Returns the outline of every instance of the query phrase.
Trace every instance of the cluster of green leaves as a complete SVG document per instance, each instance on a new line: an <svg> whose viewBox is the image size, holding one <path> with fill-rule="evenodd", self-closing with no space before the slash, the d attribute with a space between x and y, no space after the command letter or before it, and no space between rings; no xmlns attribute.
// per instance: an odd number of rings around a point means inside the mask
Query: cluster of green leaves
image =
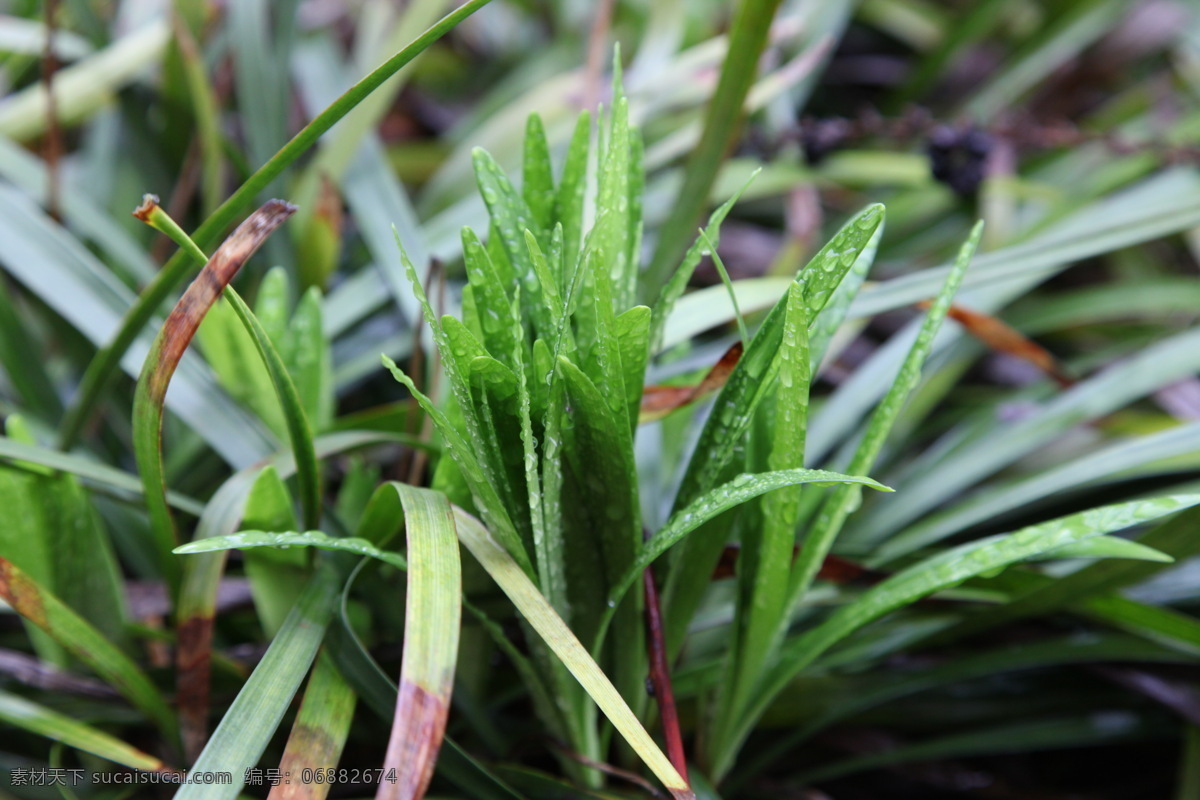
<svg viewBox="0 0 1200 800"><path fill-rule="evenodd" d="M396 71L487 1L473 0L435 24L439 2L366 2L348 55L336 29L296 26L293 3L239 0L214 27L202 1L178 0L171 23L135 14L142 4L61 2L57 109L75 147L56 168L25 148L48 130L36 69L44 38L38 2L14 2L4 18L3 79L19 88L0 108L0 320L0 496L16 522L0 533L0 585L23 626L6 626L2 645L40 660L0 687L0 725L35 736L5 738L4 765L58 765L66 747L88 768L242 770L256 766L395 765L412 795L428 781L432 753L403 747L444 723L452 679L455 707L439 762L444 792L479 798L604 797L619 791L574 759L526 758L502 731L554 736L573 754L634 764L614 730L676 795L688 790L651 738L656 710L644 690L646 636L638 578L650 564L664 581L666 637L698 791L754 797L762 775L798 787L915 760L1177 738L1183 743L1178 797L1195 795L1200 751L1186 717L1135 695L1059 678L1082 664L1134 664L1143 683L1163 664L1194 664L1200 647L1193 589L1154 579L1169 561L1196 556L1193 479L1200 434L1145 399L1200 369L1196 330L1185 330L1199 293L1147 244L1200 225L1200 184L1188 169L1163 170L1148 152L1119 158L1095 145L1046 154L984 184L976 210L933 181L921 155L867 140L810 167L793 151L723 160L745 106L768 136L780 135L813 91L813 74L849 24L908 49L914 70L880 105L927 100L937 113L987 123L1117 26L1126 4L1096 0L1044 4L985 2L954 10L917 2L742 2L728 41L709 3L618 3L613 28L631 53L628 85L594 131L574 111L602 76L574 69L592 21L563 2L535 19L519 4L494 3L465 50L520 69L466 70L448 47L399 75ZM299 203L299 217L264 244L272 271L249 273L204 315L198 348L177 364L163 408L136 397L165 423L165 460L153 424L128 422L144 331L231 224L269 190ZM817 253L789 233L769 277L737 280L684 292L734 202L722 205L669 281L702 207L734 195L757 221L779 226L779 195L813 184L840 210L868 205ZM943 318L958 286L960 301L1053 344L1080 381L1068 390L1038 379L1016 391L961 381L982 350ZM198 169L195 233L160 272L127 214L141 192ZM442 80L487 94L440 142L382 142L375 129L405 84L435 95ZM733 343L732 322L747 349L717 398L638 426L645 371L686 381ZM424 413L404 399L364 413L337 413L379 394L379 350L400 363L432 332L447 378L412 375L441 443L415 439ZM1161 123L1158 66L1088 113L1087 124L1141 138ZM869 316L936 297L931 307L841 381L830 367ZM929 87L986 35L1013 56L971 98L949 105ZM830 758L809 739L838 724L881 725L904 742L889 753ZM435 318L414 275L434 255L464 277L462 313ZM380 481L400 443L431 455L436 492ZM1115 278L1082 291L1034 290L1072 263L1098 257ZM175 584L166 602L133 620L122 597L127 577ZM1194 45L1183 33L1154 46L1178 66L1170 79L1195 84ZM875 584L821 580L830 552L873 567ZM980 232L943 269L908 269L950 255L977 212L989 220L980 255L966 269ZM227 567L247 577L254 610L226 611ZM251 676L226 646L263 636L272 644ZM1188 141L1197 113L1185 106L1160 135ZM734 580L714 580L713 566L735 544L739 553ZM641 227L657 232L669 217L652 263L642 263ZM290 140L288 97L314 120ZM1016 625L1031 643L999 646L989 635ZM514 52L514 29L553 40ZM233 796L239 788L190 786L184 796ZM695 89L720 67L716 103ZM231 57L232 96L211 77ZM174 645L174 670L158 669L163 644ZM473 554L459 580L456 538ZM902 652L925 657L915 670L891 659ZM513 602L496 597L475 560ZM700 142L681 176L674 161ZM139 77L161 63L155 89ZM413 263L396 255L392 225ZM395 597L407 569L404 614ZM402 666L387 646L405 640ZM1137 525L1137 542L1111 535Z"/></svg>

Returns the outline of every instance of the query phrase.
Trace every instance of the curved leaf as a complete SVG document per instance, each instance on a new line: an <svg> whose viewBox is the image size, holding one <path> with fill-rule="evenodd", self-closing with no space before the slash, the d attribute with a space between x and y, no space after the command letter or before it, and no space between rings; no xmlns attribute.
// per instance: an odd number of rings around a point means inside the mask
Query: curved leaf
<svg viewBox="0 0 1200 800"><path fill-rule="evenodd" d="M269 532L248 530L229 535L200 539L175 548L173 552L177 554L191 554L263 547L313 547L321 549L345 552L375 558L403 570L407 569L407 562L401 554L379 549L366 539L333 537L319 530L300 532Z"/></svg>

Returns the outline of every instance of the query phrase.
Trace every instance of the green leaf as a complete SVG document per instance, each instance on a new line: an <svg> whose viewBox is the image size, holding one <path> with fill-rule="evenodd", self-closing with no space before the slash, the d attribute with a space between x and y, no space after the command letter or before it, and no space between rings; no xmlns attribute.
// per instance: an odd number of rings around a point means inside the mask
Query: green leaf
<svg viewBox="0 0 1200 800"><path fill-rule="evenodd" d="M852 474L864 474L871 470L906 401L919 382L922 367L931 349L936 335L970 263L982 235L983 225L980 221L960 250L954 268L926 316L911 348L883 400L872 415L847 471ZM851 487L838 489L826 498L804 539L802 551L792 572L789 588L788 608L794 607L809 589L819 569L849 514L861 502L861 491Z"/></svg>
<svg viewBox="0 0 1200 800"><path fill-rule="evenodd" d="M313 285L302 295L288 326L287 334L283 342L276 341L276 346L294 382L306 417L315 431L326 430L332 421L334 406L334 388L332 378L332 359L330 343L324 333L321 291Z"/></svg>
<svg viewBox="0 0 1200 800"><path fill-rule="evenodd" d="M74 476L41 469L27 463L24 469L0 469L0 507L4 508L8 522L0 528L0 552L47 591L51 592L116 644L126 644L124 599L121 573L107 532L84 489ZM40 658L65 667L63 652L35 628L30 627L31 639ZM2 441L34 448L32 436L21 417L13 414L4 421L10 438Z"/></svg>
<svg viewBox="0 0 1200 800"><path fill-rule="evenodd" d="M768 391L783 335L787 299L785 295L770 312L718 396L698 439L674 502L677 511L713 487L731 465L734 454L742 442L758 404ZM723 525L715 525L690 537L672 560L671 571L664 592L664 616L668 621L666 633L669 653L677 653L693 614L709 584L709 577L725 544L727 532ZM804 306L810 323L819 314L843 276L851 269L883 219L883 206L873 204L851 219L813 258L802 273Z"/></svg>
<svg viewBox="0 0 1200 800"><path fill-rule="evenodd" d="M738 566L739 598L737 611L738 629L715 724L717 730L723 729L747 701L778 640L778 633L788 614L788 587L800 510L800 485L768 493L762 497L762 526L749 526L743 534ZM810 357L808 337L808 321L803 300L802 283L795 283L788 290L783 338L779 353L779 382L775 397L774 434L767 462L772 471L803 469L810 382Z"/></svg>
<svg viewBox="0 0 1200 800"><path fill-rule="evenodd" d="M553 330L542 292L524 237L524 231L541 229L532 212L497 163L486 151L476 148L473 152L473 161L479 189L491 217L492 226L490 236L495 238L488 244L495 244L496 238L513 269L516 282L525 296L525 307L538 331L548 332Z"/></svg>
<svg viewBox="0 0 1200 800"><path fill-rule="evenodd" d="M1121 559L1168 563L1175 561L1172 557L1160 551L1137 542L1110 536L1103 536L1066 546L1037 557L1036 560L1067 559L1071 558L1094 559Z"/></svg>
<svg viewBox="0 0 1200 800"><path fill-rule="evenodd" d="M185 784L175 796L179 800L235 800L244 786L246 771L255 766L273 736L315 657L332 613L340 577L336 568L328 561L319 566L265 654L230 706L192 767L195 772L221 771L232 773L233 782L217 787L194 783Z"/></svg>
<svg viewBox="0 0 1200 800"><path fill-rule="evenodd" d="M213 245L235 219L253 204L257 195L319 140L322 135L398 71L463 20L487 4L491 0L469 0L443 18L344 93L310 122L249 178L197 229L193 237L202 250ZM91 410L98 405L98 399L118 370L121 359L156 311L186 275L189 268L188 256L181 252L172 257L124 316L117 332L89 364L60 432L59 444L65 451L76 440ZM35 114L32 118L43 119L44 115Z"/></svg>
<svg viewBox="0 0 1200 800"><path fill-rule="evenodd" d="M486 249L471 229L463 228L461 236L465 269L475 308L474 316L479 327L479 332L500 360L512 366L511 359L516 343L513 334L516 316L512 300ZM470 319L464 312L464 316L469 323Z"/></svg>
<svg viewBox="0 0 1200 800"><path fill-rule="evenodd" d="M633 228L630 203L631 141L628 100L623 96L619 76L614 76L613 103L605 149L600 158L596 204L601 211L589 236L592 245L601 253L611 282L613 299L618 308L627 308L635 302L638 271L637 254L631 251Z"/></svg>
<svg viewBox="0 0 1200 800"><path fill-rule="evenodd" d="M365 539L345 537L332 537L318 530L302 532L274 532L246 530L235 534L205 538L177 547L174 552L184 555L239 549L266 547L276 548L309 547L346 552L378 559L402 570L407 568L406 560L402 555L380 549Z"/></svg>
<svg viewBox="0 0 1200 800"><path fill-rule="evenodd" d="M630 428L614 418L608 401L581 370L565 358L559 358L559 372L563 378L569 423L563 431L565 530L570 532L564 544L568 575L568 589L577 592L586 584L592 587L588 594L576 594L572 601L574 629L586 638L591 636L603 611L602 600L608 587L623 574L635 556L642 539L635 469ZM604 514L595 514L594 509L604 509Z"/></svg>
<svg viewBox="0 0 1200 800"><path fill-rule="evenodd" d="M319 465L314 448L312 429L296 387L281 357L255 315L232 289L227 289L226 294L235 312L252 337L274 385L285 419L296 463L304 522L311 528L319 522L322 497Z"/></svg>
<svg viewBox="0 0 1200 800"><path fill-rule="evenodd" d="M647 364L649 359L649 345L650 327L652 314L647 306L635 306L618 315L615 320L615 334L619 351L628 418L633 429L638 423L641 400L644 387Z"/></svg>
<svg viewBox="0 0 1200 800"><path fill-rule="evenodd" d="M287 427L268 372L258 352L252 336L241 322L228 299L222 296L209 310L197 332L197 338L206 359L212 367L223 387L236 399L247 407L282 441L287 435Z"/></svg>
<svg viewBox="0 0 1200 800"><path fill-rule="evenodd" d="M174 714L161 693L137 665L103 634L6 558L0 557L0 597L21 616L40 629L104 680L151 720L168 741L176 739L176 727Z"/></svg>
<svg viewBox="0 0 1200 800"><path fill-rule="evenodd" d="M789 681L840 640L873 620L931 594L957 585L971 578L997 571L1057 549L1111 533L1173 513L1200 503L1200 495L1181 495L1119 504L1097 508L953 548L900 571L865 592L852 602L838 609L819 625L785 644L753 707L740 724L733 741L740 744L753 722Z"/></svg>
<svg viewBox="0 0 1200 800"><path fill-rule="evenodd" d="M0 721L15 728L100 757L129 768L151 772L168 772L169 770L161 760L134 747L92 726L46 707L31 702L16 695L0 690Z"/></svg>
<svg viewBox="0 0 1200 800"><path fill-rule="evenodd" d="M675 770L608 679L568 627L539 592L523 570L477 520L459 509L454 510L459 539L512 601L518 610L576 678L642 760L676 798L694 798L684 778Z"/></svg>
<svg viewBox="0 0 1200 800"><path fill-rule="evenodd" d="M302 552L286 552L279 550L261 550L245 553L245 569L260 621L268 637L275 634L294 605L310 574L308 560ZM296 530L298 526L295 516L291 495L275 467L267 465L258 476L247 498L241 524L245 529L283 532Z"/></svg>
<svg viewBox="0 0 1200 800"><path fill-rule="evenodd" d="M397 705L383 770L395 769L400 781L381 790L381 797L422 798L433 772L448 716L457 658L461 613L462 582L455 517L444 494L392 483L404 507L409 567L406 594L404 644Z"/></svg>
<svg viewBox="0 0 1200 800"><path fill-rule="evenodd" d="M555 199L554 218L562 224L564 237L563 263L571 275L576 270L583 239L584 209L591 127L590 112L584 111L579 116L571 139Z"/></svg>
<svg viewBox="0 0 1200 800"><path fill-rule="evenodd" d="M544 126L540 116L532 113L527 121L524 143L524 163L522 187L523 199L530 210L537 225L536 229L541 236L548 236L554 220L555 191L548 143Z"/></svg>
<svg viewBox="0 0 1200 800"><path fill-rule="evenodd" d="M632 565L613 586L608 603L610 611L626 592L640 577L645 568L686 536L723 513L749 500L774 490L804 484L831 486L844 483L864 485L877 490L891 492L889 488L867 477L856 477L822 470L794 469L754 474L742 474L704 495L673 515L662 528L645 542Z"/></svg>
<svg viewBox="0 0 1200 800"><path fill-rule="evenodd" d="M715 248L719 241L720 226L730 211L761 170L755 170L739 190L724 203L712 212L704 229L702 238L697 238L688 250L679 266L662 288L653 307L653 317L651 339L653 347L656 351L662 346L663 336L666 323L679 299L683 294L703 256L706 248ZM706 245L704 239L711 243Z"/></svg>

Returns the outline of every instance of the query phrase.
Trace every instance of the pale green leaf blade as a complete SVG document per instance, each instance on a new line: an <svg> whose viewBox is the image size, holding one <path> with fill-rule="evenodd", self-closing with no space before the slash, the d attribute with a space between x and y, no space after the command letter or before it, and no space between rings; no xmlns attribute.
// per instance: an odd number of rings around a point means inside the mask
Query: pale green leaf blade
<svg viewBox="0 0 1200 800"><path fill-rule="evenodd" d="M457 660L462 603L462 583L455 518L446 496L438 492L392 483L404 507L409 567L407 581L403 656L394 721L383 766L385 773L394 768L399 780L395 783L381 782L378 800L396 800L422 797L431 778L447 722Z"/></svg>
<svg viewBox="0 0 1200 800"><path fill-rule="evenodd" d="M29 701L19 696L0 690L0 722L24 731L100 757L129 768L151 772L166 772L171 771L161 760L126 743L95 727L49 708Z"/></svg>
<svg viewBox="0 0 1200 800"><path fill-rule="evenodd" d="M675 798L694 798L686 780L677 772L582 645L529 579L525 573L477 520L456 507L455 518L459 539L509 597L522 615L563 662L651 771L660 779Z"/></svg>
<svg viewBox="0 0 1200 800"><path fill-rule="evenodd" d="M316 656L334 607L340 575L330 562L320 565L263 657L226 712L209 741L192 766L195 772L230 772L234 778L230 784L217 787L193 783L184 785L175 796L179 800L233 800L239 796L245 782L246 771L256 765L278 727Z"/></svg>
<svg viewBox="0 0 1200 800"><path fill-rule="evenodd" d="M319 530L300 532L276 532L246 530L233 534L199 539L176 548L174 552L184 555L223 551L230 549L310 547L326 550L346 552L377 559L403 570L407 568L406 561L401 554L382 550L365 539L353 537L333 537Z"/></svg>

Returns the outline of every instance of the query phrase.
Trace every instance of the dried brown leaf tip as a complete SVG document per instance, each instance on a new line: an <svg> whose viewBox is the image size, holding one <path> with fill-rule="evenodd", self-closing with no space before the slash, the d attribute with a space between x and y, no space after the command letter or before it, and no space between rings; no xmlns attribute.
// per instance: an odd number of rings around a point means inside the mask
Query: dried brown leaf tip
<svg viewBox="0 0 1200 800"><path fill-rule="evenodd" d="M966 331L990 349L1031 363L1057 382L1063 389L1072 386L1075 382L1047 350L996 317L958 305L951 305L948 316L963 326ZM931 306L931 301L923 301L917 305L924 310Z"/></svg>
<svg viewBox="0 0 1200 800"><path fill-rule="evenodd" d="M699 400L724 386L743 354L743 344L739 341L730 347L699 383L693 386L649 386L644 389L639 418L642 423L660 419L679 408Z"/></svg>
<svg viewBox="0 0 1200 800"><path fill-rule="evenodd" d="M132 213L132 215L143 222L150 224L151 215L160 205L159 197L154 194L148 193L143 195L142 203Z"/></svg>

